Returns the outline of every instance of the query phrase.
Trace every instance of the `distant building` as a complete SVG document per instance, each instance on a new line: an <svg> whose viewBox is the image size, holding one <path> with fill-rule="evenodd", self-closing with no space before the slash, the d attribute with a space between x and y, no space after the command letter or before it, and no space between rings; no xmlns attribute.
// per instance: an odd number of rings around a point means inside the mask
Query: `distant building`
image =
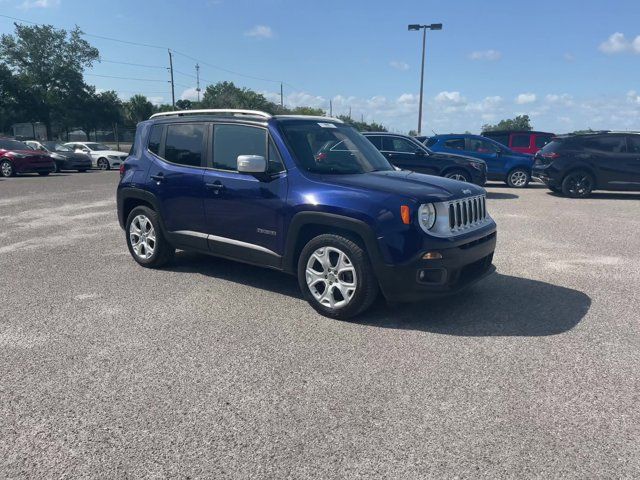
<svg viewBox="0 0 640 480"><path fill-rule="evenodd" d="M12 125L13 136L18 139L26 139L47 140L46 127L43 123L39 122L33 123L17 123Z"/></svg>

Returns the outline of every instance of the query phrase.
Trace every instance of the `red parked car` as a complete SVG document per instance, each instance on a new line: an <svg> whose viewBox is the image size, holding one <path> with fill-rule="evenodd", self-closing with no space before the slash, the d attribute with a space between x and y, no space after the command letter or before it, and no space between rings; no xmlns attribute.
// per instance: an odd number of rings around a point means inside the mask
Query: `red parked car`
<svg viewBox="0 0 640 480"><path fill-rule="evenodd" d="M6 177L14 176L19 173L37 173L43 176L47 175L55 170L55 163L52 157L47 154L33 150L29 146L22 142L10 139L4 139L0 138L0 175Z"/></svg>
<svg viewBox="0 0 640 480"><path fill-rule="evenodd" d="M514 151L534 155L555 137L554 133L535 131L488 131L482 133L482 136L492 139L508 147Z"/></svg>

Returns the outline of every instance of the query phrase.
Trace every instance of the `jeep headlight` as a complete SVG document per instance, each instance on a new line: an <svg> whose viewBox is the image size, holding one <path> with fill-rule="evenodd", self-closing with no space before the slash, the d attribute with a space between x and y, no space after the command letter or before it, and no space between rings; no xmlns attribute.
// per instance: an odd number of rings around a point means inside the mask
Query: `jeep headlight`
<svg viewBox="0 0 640 480"><path fill-rule="evenodd" d="M119 160L119 157L114 155L107 155L107 159L108 158L112 160Z"/></svg>
<svg viewBox="0 0 640 480"><path fill-rule="evenodd" d="M432 203L423 204L419 207L418 214L419 224L424 231L428 233L429 231L434 225L436 221L436 211L435 207Z"/></svg>

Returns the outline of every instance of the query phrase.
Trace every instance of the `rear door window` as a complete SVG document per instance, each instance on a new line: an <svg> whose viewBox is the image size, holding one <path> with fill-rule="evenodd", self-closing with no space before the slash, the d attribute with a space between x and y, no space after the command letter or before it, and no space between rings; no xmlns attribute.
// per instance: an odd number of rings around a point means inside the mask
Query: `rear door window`
<svg viewBox="0 0 640 480"><path fill-rule="evenodd" d="M367 135L366 137L378 150L382 150L382 138L379 136L371 136Z"/></svg>
<svg viewBox="0 0 640 480"><path fill-rule="evenodd" d="M632 135L628 137L627 138L628 153L640 154L640 135Z"/></svg>
<svg viewBox="0 0 640 480"><path fill-rule="evenodd" d="M512 136L512 142L511 146L515 148L529 148L530 146L530 135L528 134L518 134Z"/></svg>
<svg viewBox="0 0 640 480"><path fill-rule="evenodd" d="M451 139L444 142L445 147L452 149L463 150L465 150L465 140L463 139Z"/></svg>
<svg viewBox="0 0 640 480"><path fill-rule="evenodd" d="M600 136L598 137L592 137L584 140L583 143L584 147L591 150L608 153L626 153L626 144L624 136Z"/></svg>
<svg viewBox="0 0 640 480"><path fill-rule="evenodd" d="M497 149L495 145L488 141L480 139L474 138L468 138L467 141L467 146L466 150L469 151L483 154L487 154L496 153L498 149Z"/></svg>
<svg viewBox="0 0 640 480"><path fill-rule="evenodd" d="M404 153L415 153L419 147L411 142L403 138L399 137L383 137L383 149L384 151Z"/></svg>
<svg viewBox="0 0 640 480"><path fill-rule="evenodd" d="M181 124L167 125L167 129L164 153L164 157L167 161L181 165L198 167L202 166L204 143L206 128L204 124L188 123L190 124Z"/></svg>

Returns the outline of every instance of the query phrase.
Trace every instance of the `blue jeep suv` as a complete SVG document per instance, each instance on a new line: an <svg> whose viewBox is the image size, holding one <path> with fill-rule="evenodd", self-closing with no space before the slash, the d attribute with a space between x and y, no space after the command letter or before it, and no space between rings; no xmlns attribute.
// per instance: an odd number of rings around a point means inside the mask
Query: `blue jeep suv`
<svg viewBox="0 0 640 480"><path fill-rule="evenodd" d="M501 144L491 139L481 136L469 134L449 134L447 135L437 135L429 138L426 143L427 147L436 152L457 153L477 158L485 161L487 165L487 180L503 181L512 188L523 188L529 185L534 160L532 155L516 152Z"/></svg>
<svg viewBox="0 0 640 480"><path fill-rule="evenodd" d="M118 216L133 260L146 267L160 267L172 259L176 249L192 250L279 270L296 275L303 295L318 312L334 318L350 318L370 307L380 290L389 301L410 301L430 296L456 292L494 271L492 260L496 242L496 225L486 210L485 191L481 187L448 179L396 170L364 136L338 120L324 117L272 116L263 112L240 110L209 110L161 113L138 125L130 156L123 165L117 193ZM343 142L340 150L322 149L328 143Z"/></svg>

